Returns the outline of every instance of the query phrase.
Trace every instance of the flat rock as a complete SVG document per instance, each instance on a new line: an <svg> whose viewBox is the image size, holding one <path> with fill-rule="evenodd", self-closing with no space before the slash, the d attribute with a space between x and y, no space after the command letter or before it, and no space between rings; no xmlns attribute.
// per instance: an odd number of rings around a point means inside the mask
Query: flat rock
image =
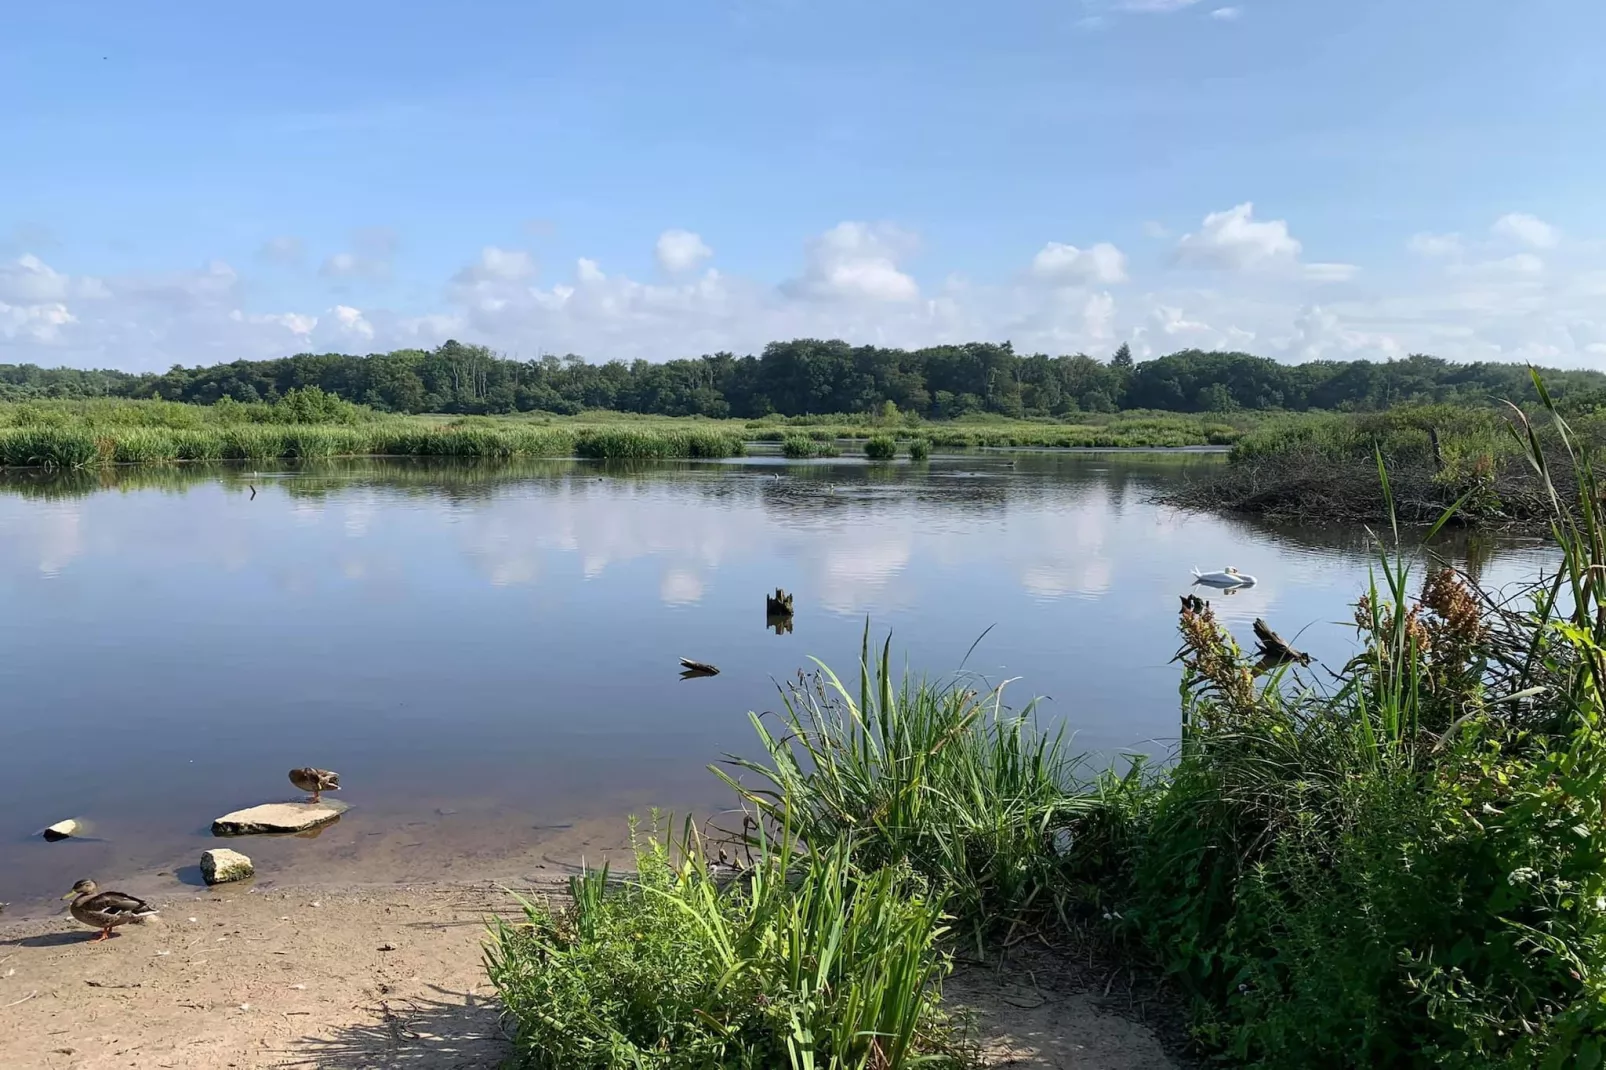
<svg viewBox="0 0 1606 1070"><path fill-rule="evenodd" d="M209 885L241 880L250 877L255 873L252 861L244 854L228 849L209 849L203 853L200 864L203 877Z"/></svg>
<svg viewBox="0 0 1606 1070"><path fill-rule="evenodd" d="M67 819L51 825L44 829L42 835L47 841L58 841L72 836L81 830L79 822L73 819Z"/></svg>
<svg viewBox="0 0 1606 1070"><path fill-rule="evenodd" d="M345 803L323 801L315 804L308 802L282 803L268 803L232 812L214 820L212 827L213 834L218 836L272 833L294 833L307 831L334 822L348 807Z"/></svg>

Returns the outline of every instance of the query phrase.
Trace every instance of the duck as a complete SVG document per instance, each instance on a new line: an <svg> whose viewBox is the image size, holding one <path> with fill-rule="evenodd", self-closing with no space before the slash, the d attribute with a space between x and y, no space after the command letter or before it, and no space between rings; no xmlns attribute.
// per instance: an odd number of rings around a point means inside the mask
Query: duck
<svg viewBox="0 0 1606 1070"><path fill-rule="evenodd" d="M340 789L339 774L332 771L310 767L303 767L290 770L288 775L292 784L300 790L312 793L311 803L320 802L322 791L336 791Z"/></svg>
<svg viewBox="0 0 1606 1070"><path fill-rule="evenodd" d="M112 936L114 928L132 921L139 921L156 915L158 911L143 900L117 891L101 892L93 880L81 879L61 898L72 901L69 908L74 918L87 925L101 930L100 934L93 942L101 942Z"/></svg>
<svg viewBox="0 0 1606 1070"><path fill-rule="evenodd" d="M1220 571L1203 573L1196 568L1192 570L1193 583L1225 589L1256 585L1256 577L1240 573L1235 567L1228 566Z"/></svg>

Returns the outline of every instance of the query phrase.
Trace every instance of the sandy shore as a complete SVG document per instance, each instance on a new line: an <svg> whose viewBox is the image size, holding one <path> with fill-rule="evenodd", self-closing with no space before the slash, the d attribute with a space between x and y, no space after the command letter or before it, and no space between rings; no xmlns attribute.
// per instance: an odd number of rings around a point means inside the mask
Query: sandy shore
<svg viewBox="0 0 1606 1070"><path fill-rule="evenodd" d="M161 918L94 945L94 933L64 914L0 922L0 1059L8 1068L318 1068L324 1070L494 1068L507 1051L496 1004L479 962L485 918L508 909L507 895L489 881L376 888L252 888L249 882L213 890L189 889L155 898ZM991 1066L1123 1070L1173 1067L1148 1027L1100 1008L1093 994L1058 984L1042 970L1014 970L1008 982L992 971L961 972L947 986L950 1001L974 1007ZM520 885L559 892L561 873Z"/></svg>

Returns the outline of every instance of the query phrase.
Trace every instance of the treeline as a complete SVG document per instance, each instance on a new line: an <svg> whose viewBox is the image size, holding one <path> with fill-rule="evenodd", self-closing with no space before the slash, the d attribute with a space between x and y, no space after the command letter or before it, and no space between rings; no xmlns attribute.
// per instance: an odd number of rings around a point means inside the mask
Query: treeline
<svg viewBox="0 0 1606 1070"><path fill-rule="evenodd" d="M1108 362L1085 356L1018 355L1009 343L973 343L908 350L803 339L769 344L758 357L721 353L660 363L612 361L596 365L574 355L521 361L500 357L484 347L450 341L432 350L409 349L365 356L318 354L190 368L175 366L161 375L0 364L0 400L96 397L154 398L208 404L227 396L243 402L273 401L294 389L316 386L347 400L391 412L502 413L539 410L569 414L592 408L655 414L746 418L877 411L891 401L899 410L941 420L978 412L1017 417L1144 409L1196 412L1272 409L1374 411L1405 403L1486 403L1492 398L1531 399L1533 389L1525 366L1502 363L1456 363L1420 354L1394 361L1319 361L1290 365L1245 353L1186 350L1138 363L1124 344ZM1589 405L1606 403L1606 375L1592 371L1545 371L1546 382L1556 396Z"/></svg>

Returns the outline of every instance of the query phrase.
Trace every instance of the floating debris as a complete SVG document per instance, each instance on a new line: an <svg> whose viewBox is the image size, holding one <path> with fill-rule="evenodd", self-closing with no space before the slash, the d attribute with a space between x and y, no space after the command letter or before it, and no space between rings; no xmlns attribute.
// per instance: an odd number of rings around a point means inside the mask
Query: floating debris
<svg viewBox="0 0 1606 1070"><path fill-rule="evenodd" d="M793 612L793 597L778 586L773 595L766 595L766 614L772 616L791 616Z"/></svg>
<svg viewBox="0 0 1606 1070"><path fill-rule="evenodd" d="M683 657L679 660L683 669L682 678L690 678L694 676L711 676L719 674L720 670L715 666Z"/></svg>
<svg viewBox="0 0 1606 1070"><path fill-rule="evenodd" d="M1311 656L1294 648L1273 631L1263 619L1258 618L1254 621L1253 628L1259 645L1258 649L1261 659L1256 667L1257 671L1263 671L1280 665L1297 662L1303 666L1308 666L1311 660Z"/></svg>

